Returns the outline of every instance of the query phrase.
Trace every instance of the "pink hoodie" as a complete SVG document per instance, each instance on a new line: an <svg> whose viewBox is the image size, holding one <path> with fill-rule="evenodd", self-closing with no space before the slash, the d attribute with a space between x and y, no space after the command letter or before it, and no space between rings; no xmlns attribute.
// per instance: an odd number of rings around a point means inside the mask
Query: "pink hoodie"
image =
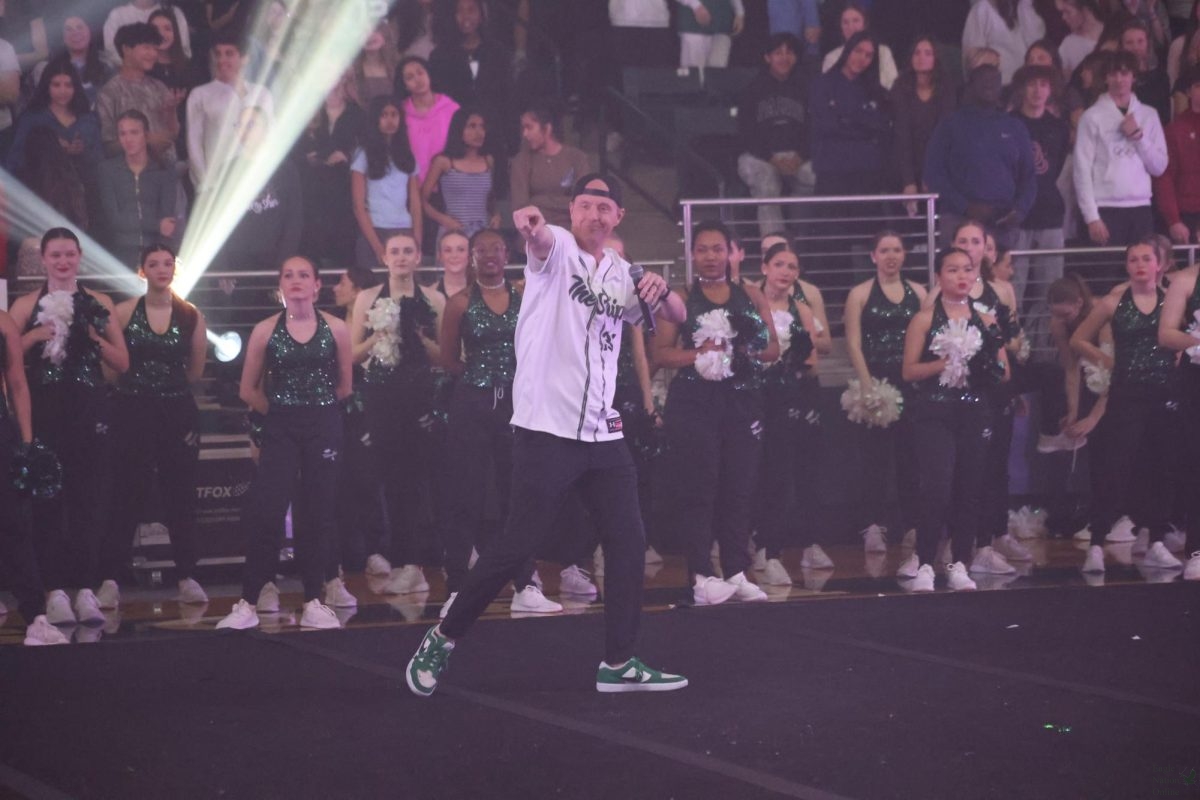
<svg viewBox="0 0 1200 800"><path fill-rule="evenodd" d="M416 109L411 98L406 99L403 104L406 128L411 148L415 159L417 175L423 180L434 157L441 153L445 147L449 126L454 113L459 109L459 105L448 96L436 94L433 106L426 111L422 112Z"/></svg>

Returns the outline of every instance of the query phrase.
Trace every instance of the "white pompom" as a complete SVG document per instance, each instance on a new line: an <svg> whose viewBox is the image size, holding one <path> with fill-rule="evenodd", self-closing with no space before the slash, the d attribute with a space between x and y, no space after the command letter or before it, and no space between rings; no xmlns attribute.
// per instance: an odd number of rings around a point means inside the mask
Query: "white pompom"
<svg viewBox="0 0 1200 800"><path fill-rule="evenodd" d="M955 388L966 388L968 384L969 369L968 362L981 348L983 343L982 334L977 327L970 325L968 319L955 319L950 321L934 335L930 345L930 351L947 360L947 365L939 377L940 385Z"/></svg>
<svg viewBox="0 0 1200 800"><path fill-rule="evenodd" d="M43 347L42 357L57 365L61 365L67 356L66 349L70 326L74 316L74 295L70 292L63 290L50 291L39 300L38 311L35 321L38 325L48 327L51 331L51 337Z"/></svg>
<svg viewBox="0 0 1200 800"><path fill-rule="evenodd" d="M792 334L792 328L793 318L790 312L783 310L772 310L772 322L779 342L780 350L780 358L781 360L790 347Z"/></svg>
<svg viewBox="0 0 1200 800"><path fill-rule="evenodd" d="M863 392L859 379L851 379L841 397L841 405L850 421L870 427L886 428L898 420L903 412L903 394L885 379L873 378L869 389Z"/></svg>
<svg viewBox="0 0 1200 800"><path fill-rule="evenodd" d="M1033 509L1028 506L1024 506L1015 511L1011 510L1008 513L1008 533L1019 539L1029 539L1045 537L1047 531L1045 522L1046 512L1041 509Z"/></svg>

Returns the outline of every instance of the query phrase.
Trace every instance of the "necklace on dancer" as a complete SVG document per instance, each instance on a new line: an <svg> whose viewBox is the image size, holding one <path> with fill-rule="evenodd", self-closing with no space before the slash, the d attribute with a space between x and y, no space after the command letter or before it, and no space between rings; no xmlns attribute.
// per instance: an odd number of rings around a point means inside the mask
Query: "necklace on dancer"
<svg viewBox="0 0 1200 800"><path fill-rule="evenodd" d="M481 289L487 289L492 290L502 288L506 282L503 276L498 283L494 284L485 284L482 280L478 280L477 282Z"/></svg>
<svg viewBox="0 0 1200 800"><path fill-rule="evenodd" d="M713 285L727 282L727 278L723 276L718 278L706 278L702 276L698 276L699 281L703 284L709 285Z"/></svg>

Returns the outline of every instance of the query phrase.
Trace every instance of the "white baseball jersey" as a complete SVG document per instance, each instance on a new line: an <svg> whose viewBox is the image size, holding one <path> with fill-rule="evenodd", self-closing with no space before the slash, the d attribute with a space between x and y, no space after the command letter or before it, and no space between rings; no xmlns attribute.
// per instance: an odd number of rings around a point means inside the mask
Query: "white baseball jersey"
<svg viewBox="0 0 1200 800"><path fill-rule="evenodd" d="M526 283L515 335L517 363L513 392L514 410L512 425L569 439L592 442L607 441L622 438L621 416L612 408L623 323L640 324L642 316L627 262L607 248L598 264L592 256L581 251L572 233L558 226L546 226L555 240L545 262L530 253L525 271Z"/></svg>

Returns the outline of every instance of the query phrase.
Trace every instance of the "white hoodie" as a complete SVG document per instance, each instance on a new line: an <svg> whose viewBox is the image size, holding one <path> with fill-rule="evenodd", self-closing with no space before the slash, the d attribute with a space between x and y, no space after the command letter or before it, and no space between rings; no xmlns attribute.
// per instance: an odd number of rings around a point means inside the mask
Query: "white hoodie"
<svg viewBox="0 0 1200 800"><path fill-rule="evenodd" d="M1084 219L1089 224L1100 219L1098 207L1131 208L1150 205L1152 197L1151 177L1158 177L1166 170L1168 159L1165 137L1157 112L1131 95L1129 113L1134 116L1143 133L1139 141L1128 140L1119 130L1123 116L1110 95L1105 93L1081 116L1074 151L1074 182L1079 206Z"/></svg>

